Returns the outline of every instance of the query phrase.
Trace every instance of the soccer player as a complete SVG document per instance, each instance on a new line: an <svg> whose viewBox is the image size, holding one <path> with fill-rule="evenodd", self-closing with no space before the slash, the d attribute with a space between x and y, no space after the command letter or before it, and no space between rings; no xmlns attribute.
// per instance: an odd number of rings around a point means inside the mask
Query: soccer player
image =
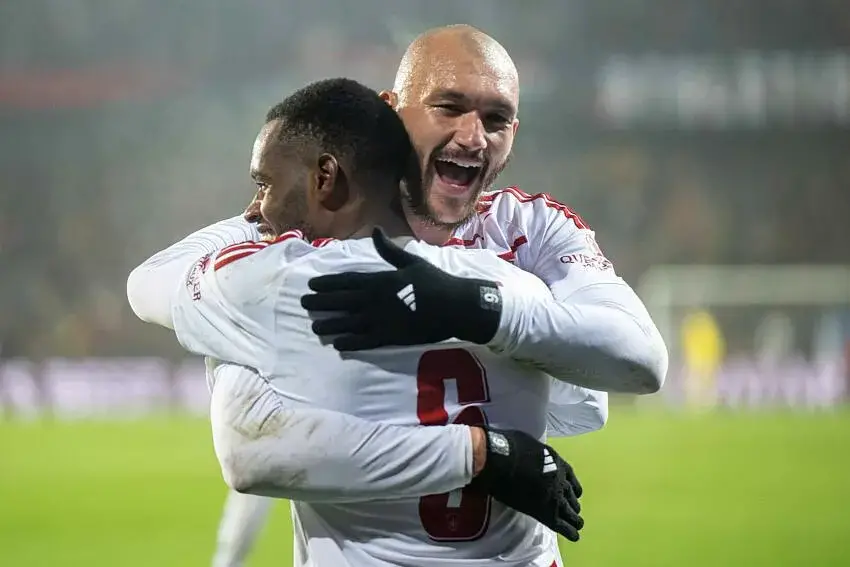
<svg viewBox="0 0 850 567"><path fill-rule="evenodd" d="M487 193L508 161L518 125L519 91L517 70L505 49L491 37L471 26L459 25L429 30L411 42L400 63L392 89L381 94L400 114L420 157L429 209L420 222L410 219L419 238L435 244L450 242L493 250L518 267L537 276L548 285L560 305L542 304L530 310L528 320L540 323L533 337L518 326L505 338L504 350L516 357L525 358L558 378L552 384L548 427L550 436L574 435L599 429L607 416L607 390L646 394L660 389L667 371L667 352L660 335L640 301L625 282L620 279L596 243L595 234L579 216L547 195L525 193L515 187ZM268 510L258 502L234 504L241 496L231 495L222 521L216 567L238 567L256 533L252 528L263 523L250 518ZM352 334L357 338L387 342L416 340L397 326L387 326L385 336L373 337L364 328ZM260 200L256 200L247 211L249 218L260 222ZM374 283L380 289L387 274L375 275ZM348 276L342 275L335 283L344 287ZM374 305L383 305L379 292ZM440 289L429 289L438 298ZM590 387L576 389L571 383ZM333 287L322 293L333 294Z"/></svg>
<svg viewBox="0 0 850 567"><path fill-rule="evenodd" d="M402 208L399 183L407 176L411 206L421 205L420 174L405 128L396 113L371 90L352 81L337 78L303 88L271 111L253 149L252 174L261 184L263 229L275 238L269 242L241 242L244 224L226 220L193 234L144 262L128 278L128 299L139 317L174 329L183 347L208 358L214 378L211 411L215 449L227 482L238 491L293 499L297 565L473 565L498 556L504 565L549 567L559 560L553 529L575 541L583 524L577 509L581 489L566 461L538 440L545 437L550 378L538 370L495 353L487 345L491 336L523 317L527 303L552 294L539 279L514 267L490 251L428 245L415 240ZM340 354L312 333L310 317L300 304L310 279L327 271L376 271L388 266L380 256L408 252L478 287L457 288L459 297L471 292L483 308L466 328L430 346L380 349L368 353ZM413 299L398 298L399 308L416 311Z"/></svg>

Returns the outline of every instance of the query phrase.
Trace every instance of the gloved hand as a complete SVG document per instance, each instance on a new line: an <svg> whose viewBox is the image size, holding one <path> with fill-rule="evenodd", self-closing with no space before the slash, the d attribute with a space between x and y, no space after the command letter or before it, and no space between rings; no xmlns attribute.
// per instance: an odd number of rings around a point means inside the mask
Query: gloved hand
<svg viewBox="0 0 850 567"><path fill-rule="evenodd" d="M578 541L584 522L579 515L580 509L579 498L582 493L582 488L570 465L562 459L555 450L521 431L498 430L485 428L487 443L487 457L481 472L474 478L470 486L480 490L507 506L532 517L572 542Z"/></svg>
<svg viewBox="0 0 850 567"><path fill-rule="evenodd" d="M301 305L310 312L341 312L335 316L314 321L312 329L319 336L337 336L333 342L336 349L342 351L364 350L387 346L401 346L430 344L453 338L478 344L486 344L496 335L501 317L502 297L496 282L478 279L455 277L420 257L407 252L389 240L381 228L375 228L372 237L377 253L397 270L368 273L344 273L319 276L311 279L308 284L313 293L302 296Z"/></svg>

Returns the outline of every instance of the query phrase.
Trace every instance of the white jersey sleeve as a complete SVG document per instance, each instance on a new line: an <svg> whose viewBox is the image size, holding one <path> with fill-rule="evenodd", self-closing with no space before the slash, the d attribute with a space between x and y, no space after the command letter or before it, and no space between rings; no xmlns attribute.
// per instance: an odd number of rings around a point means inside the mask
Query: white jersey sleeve
<svg viewBox="0 0 850 567"><path fill-rule="evenodd" d="M215 449L226 481L234 490L258 495L310 502L339 503L413 498L462 488L472 480L472 444L469 428L463 425L426 426L401 426L375 422L321 408L287 407L287 398L280 395L268 382L249 369L229 364L218 367L211 405L211 417Z"/></svg>
<svg viewBox="0 0 850 567"><path fill-rule="evenodd" d="M195 232L178 242L159 252L148 259L130 273L127 284L128 299L132 309L141 320L153 323L173 329L171 310L174 282L185 277L190 267L201 259L227 246L242 242L254 240L259 237L255 228L240 217L233 217L219 222Z"/></svg>
<svg viewBox="0 0 850 567"><path fill-rule="evenodd" d="M516 298L524 306L511 317L506 317L491 346L497 351L536 365L557 379L595 390L636 393L650 393L660 389L666 375L668 361L666 345L642 302L627 283L618 276L596 242L594 233L576 213L545 195L527 195L514 188L483 196L480 216L483 239L499 242L507 249L501 256L543 280L552 292L554 299Z"/></svg>
<svg viewBox="0 0 850 567"><path fill-rule="evenodd" d="M608 420L608 392L594 390L577 386L557 379L552 379L547 414L547 437L565 437L594 432L602 428Z"/></svg>
<svg viewBox="0 0 850 567"><path fill-rule="evenodd" d="M297 231L286 233L272 242L250 241L233 244L209 252L199 244L209 242L208 233L217 233L225 221L197 232L153 257L131 273L128 283L128 299L141 318L172 328L182 346L192 353L255 368L262 374L269 372L274 365L272 344L276 331L274 310L278 292L283 282L286 263L312 250ZM144 317L146 311L156 316Z"/></svg>

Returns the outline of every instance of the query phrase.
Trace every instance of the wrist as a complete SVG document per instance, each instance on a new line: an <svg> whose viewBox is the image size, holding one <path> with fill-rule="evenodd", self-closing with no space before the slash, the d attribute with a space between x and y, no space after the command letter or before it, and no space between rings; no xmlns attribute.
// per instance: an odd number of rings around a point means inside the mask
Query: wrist
<svg viewBox="0 0 850 567"><path fill-rule="evenodd" d="M479 475L486 464L487 452L487 441L485 431L480 427L470 427L470 432L472 443L473 467L473 478Z"/></svg>
<svg viewBox="0 0 850 567"><path fill-rule="evenodd" d="M502 481L513 474L514 462L511 439L513 432L504 430L491 429L484 427L475 427L480 431L481 437L480 449L483 453L480 457L481 468L473 478L479 486L490 486L494 483Z"/></svg>

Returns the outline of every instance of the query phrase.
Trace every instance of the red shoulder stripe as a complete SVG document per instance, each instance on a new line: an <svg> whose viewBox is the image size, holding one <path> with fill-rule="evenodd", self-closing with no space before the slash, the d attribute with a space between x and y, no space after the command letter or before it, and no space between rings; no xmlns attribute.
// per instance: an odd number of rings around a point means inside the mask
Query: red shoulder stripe
<svg viewBox="0 0 850 567"><path fill-rule="evenodd" d="M244 250L249 250L255 248L263 248L267 247L269 243L264 241L248 241L239 243L228 246L224 248L219 252L219 256L227 254Z"/></svg>
<svg viewBox="0 0 850 567"><path fill-rule="evenodd" d="M312 247L320 248L325 246L337 240L334 238L320 238L311 242Z"/></svg>
<svg viewBox="0 0 850 567"><path fill-rule="evenodd" d="M263 248L259 248L257 249L252 249L246 250L228 255L224 257L219 257L214 264L214 272L224 267L233 262L251 255L257 252Z"/></svg>
<svg viewBox="0 0 850 567"><path fill-rule="evenodd" d="M299 239L303 238L303 234L299 231L293 230L284 233L270 241L250 241L236 244L223 248L217 255L213 266L216 271L236 261L254 254L266 248L271 245L295 238Z"/></svg>
<svg viewBox="0 0 850 567"><path fill-rule="evenodd" d="M477 211L480 214L488 213L496 198L500 195L505 194L509 195L521 203L528 203L539 200L542 200L546 206L562 213L569 219L573 220L577 227L581 229L590 229L589 225L574 211L569 207L559 202L549 195L545 193L531 194L526 193L515 186L513 186L482 196L479 201Z"/></svg>
<svg viewBox="0 0 850 567"><path fill-rule="evenodd" d="M247 242L225 247L216 256L214 264L214 270L218 270L231 263L242 258L249 256L267 247L269 244L265 242Z"/></svg>
<svg viewBox="0 0 850 567"><path fill-rule="evenodd" d="M457 245L468 247L473 246L478 239L483 240L483 236L478 233L474 234L472 239L463 239L459 237L452 237L441 246L459 246Z"/></svg>

